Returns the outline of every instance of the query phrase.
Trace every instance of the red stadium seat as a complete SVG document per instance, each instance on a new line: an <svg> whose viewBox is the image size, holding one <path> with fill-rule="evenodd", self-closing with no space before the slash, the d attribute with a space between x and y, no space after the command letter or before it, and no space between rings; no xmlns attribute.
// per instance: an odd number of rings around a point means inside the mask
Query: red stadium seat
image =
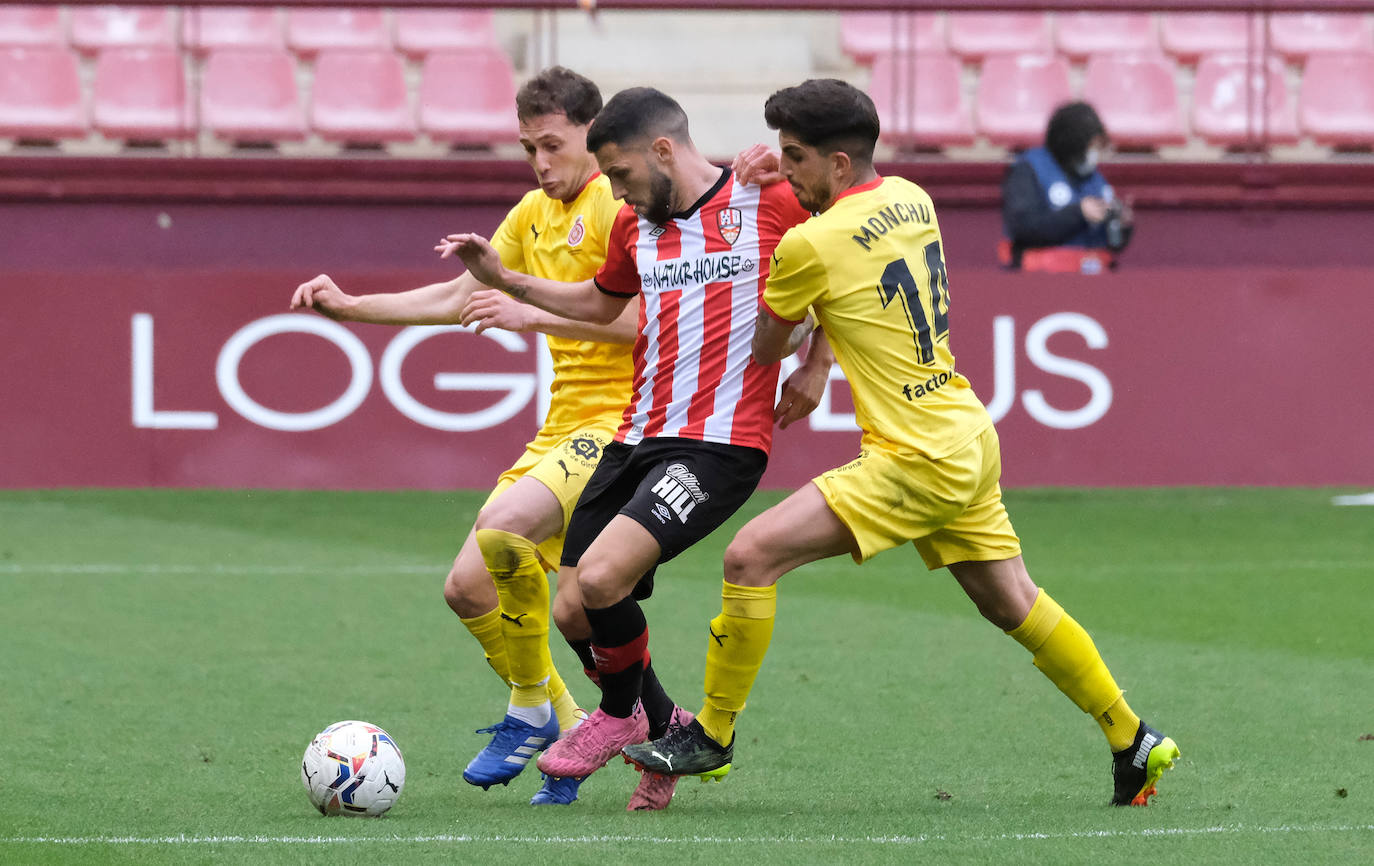
<svg viewBox="0 0 1374 866"><path fill-rule="evenodd" d="M375 144L412 140L416 134L415 122L410 109L402 59L390 50L355 50L338 49L320 52L316 59L311 120L312 127L325 139L356 144Z"/></svg>
<svg viewBox="0 0 1374 866"><path fill-rule="evenodd" d="M205 64L201 92L201 123L219 138L240 142L267 142L305 139L307 130L296 82L294 57L282 48L224 48L211 54Z"/></svg>
<svg viewBox="0 0 1374 866"><path fill-rule="evenodd" d="M1185 13L1165 13L1160 24L1160 39L1163 50L1185 62L1194 63L1203 54L1246 52L1248 44L1255 53L1261 50L1263 43L1263 18L1257 15L1252 17L1243 13Z"/></svg>
<svg viewBox="0 0 1374 866"><path fill-rule="evenodd" d="M1056 40L1059 50L1078 61L1094 54L1115 53L1138 53L1158 51L1159 44L1153 19L1148 13L1119 13L1080 12L1058 14L1056 21Z"/></svg>
<svg viewBox="0 0 1374 866"><path fill-rule="evenodd" d="M879 112L883 140L900 148L937 148L973 143L974 135L969 111L962 94L961 74L962 64L955 56L944 54L901 54L880 54L874 58L869 92Z"/></svg>
<svg viewBox="0 0 1374 866"><path fill-rule="evenodd" d="M89 128L86 108L82 91L77 57L64 47L35 46L0 48L0 137L45 140L85 136Z"/></svg>
<svg viewBox="0 0 1374 866"><path fill-rule="evenodd" d="M934 13L846 12L841 14L840 40L842 50L861 64L870 64L878 55L905 51L926 52L945 52L944 26L941 18Z"/></svg>
<svg viewBox="0 0 1374 866"><path fill-rule="evenodd" d="M96 64L93 98L93 126L108 137L144 141L190 137L194 131L194 112L186 85L181 54L174 48L153 47L149 48L119 48L102 51Z"/></svg>
<svg viewBox="0 0 1374 866"><path fill-rule="evenodd" d="M1034 146L1042 142L1047 122L1054 109L1072 98L1067 61L1063 57L1040 55L993 55L985 61L978 85L976 113L978 129L994 143L1012 147Z"/></svg>
<svg viewBox="0 0 1374 866"><path fill-rule="evenodd" d="M454 51L433 52L425 60L420 92L419 125L434 140L469 146L518 141L519 130L514 108L516 89L511 63L499 49L488 46Z"/></svg>
<svg viewBox="0 0 1374 866"><path fill-rule="evenodd" d="M381 9L351 8L293 8L287 11L287 44L295 53L302 55L312 55L326 49L390 49L391 43Z"/></svg>
<svg viewBox="0 0 1374 866"><path fill-rule="evenodd" d="M485 9L457 10L429 9L402 9L395 12L395 43L398 50L412 57L421 57L435 51L484 46L495 47L497 42L493 27L492 11Z"/></svg>
<svg viewBox="0 0 1374 866"><path fill-rule="evenodd" d="M1299 103L1299 117L1303 131L1311 135L1318 143L1339 146L1357 146L1366 147L1374 145L1374 54L1320 54L1310 57L1304 70Z"/></svg>
<svg viewBox="0 0 1374 866"><path fill-rule="evenodd" d="M200 54L224 48L279 48L285 44L278 10L259 7L188 7L183 14L183 43Z"/></svg>
<svg viewBox="0 0 1374 866"><path fill-rule="evenodd" d="M1086 66L1083 97L1097 109L1114 143L1124 149L1186 143L1186 138L1176 86L1176 63L1164 55L1140 55L1109 54L1094 56Z"/></svg>
<svg viewBox="0 0 1374 866"><path fill-rule="evenodd" d="M1006 53L1037 54L1049 53L1053 50L1048 17L1043 13L950 13L948 17L948 44L952 52L968 59L980 59L986 56Z"/></svg>
<svg viewBox="0 0 1374 866"><path fill-rule="evenodd" d="M1289 58L1301 59L1313 54L1325 52L1358 52L1371 50L1370 30L1365 14L1274 13L1270 17L1270 37L1273 48Z"/></svg>
<svg viewBox="0 0 1374 866"><path fill-rule="evenodd" d="M84 52L93 53L109 48L124 47L172 46L176 43L174 11L166 7L130 7L104 6L100 7L78 7L70 9L71 45Z"/></svg>
<svg viewBox="0 0 1374 866"><path fill-rule="evenodd" d="M65 46L66 41L62 26L59 6L13 6L0 6L0 46Z"/></svg>
<svg viewBox="0 0 1374 866"><path fill-rule="evenodd" d="M1193 91L1193 129L1210 143L1231 147L1262 143L1264 139L1278 143L1291 143L1298 139L1296 112L1287 92L1283 64L1272 56L1262 67L1257 58L1247 59L1245 55L1215 55L1202 58L1198 64Z"/></svg>

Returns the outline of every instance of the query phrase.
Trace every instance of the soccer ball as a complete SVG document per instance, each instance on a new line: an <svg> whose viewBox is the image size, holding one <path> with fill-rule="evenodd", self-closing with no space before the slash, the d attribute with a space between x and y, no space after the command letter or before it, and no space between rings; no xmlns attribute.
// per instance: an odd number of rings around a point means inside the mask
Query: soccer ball
<svg viewBox="0 0 1374 866"><path fill-rule="evenodd" d="M315 736L305 750L301 766L301 779L311 803L324 815L380 816L393 806L400 795L405 779L405 767L401 752L393 739L380 727L361 721L342 721L329 726Z"/></svg>

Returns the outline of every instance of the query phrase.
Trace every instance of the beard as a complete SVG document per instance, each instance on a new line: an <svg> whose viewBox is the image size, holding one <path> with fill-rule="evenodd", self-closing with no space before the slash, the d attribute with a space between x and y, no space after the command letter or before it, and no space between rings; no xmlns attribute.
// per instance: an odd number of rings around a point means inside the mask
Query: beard
<svg viewBox="0 0 1374 866"><path fill-rule="evenodd" d="M649 170L650 174L649 201L644 208L643 217L652 223L661 225L667 221L673 212L674 185L670 177L651 166Z"/></svg>

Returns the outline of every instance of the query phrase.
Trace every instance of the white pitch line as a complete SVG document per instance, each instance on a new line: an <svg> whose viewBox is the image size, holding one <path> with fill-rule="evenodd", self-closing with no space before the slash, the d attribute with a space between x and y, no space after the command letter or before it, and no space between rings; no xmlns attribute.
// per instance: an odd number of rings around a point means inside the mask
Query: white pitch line
<svg viewBox="0 0 1374 866"><path fill-rule="evenodd" d="M128 574L175 575L208 574L245 576L250 575L284 576L334 574L358 575L369 574L440 574L447 567L444 563L428 564L381 563L374 565L327 565L323 564L283 565L236 565L221 563L194 564L56 563L0 564L0 575L121 575Z"/></svg>
<svg viewBox="0 0 1374 866"><path fill-rule="evenodd" d="M123 836L60 836L0 837L0 844L101 845L265 845L269 844L312 845L375 843L429 844L434 843L487 843L575 845L617 844L634 842L660 844L749 844L786 845L867 844L885 846L908 846L939 842L965 843L1070 839L1179 837L1194 836L1374 832L1374 825L1345 825L1323 826L1282 825L1272 826L1221 825L1201 828L1147 828L1139 830L1094 830L1059 833L1010 833L975 836L933 834L880 836L685 836L591 835L571 836L439 834L410 836L238 836L208 836L182 835L153 837Z"/></svg>

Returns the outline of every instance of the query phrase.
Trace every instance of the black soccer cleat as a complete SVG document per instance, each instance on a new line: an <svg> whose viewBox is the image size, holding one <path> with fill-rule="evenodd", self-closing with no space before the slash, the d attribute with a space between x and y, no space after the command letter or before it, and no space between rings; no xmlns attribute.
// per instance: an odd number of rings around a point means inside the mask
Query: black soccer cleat
<svg viewBox="0 0 1374 866"><path fill-rule="evenodd" d="M698 721L694 720L687 726L671 725L665 734L657 740L627 746L621 751L626 759L643 771L674 776L698 776L704 781L719 781L729 773L733 756L733 738L729 745L721 746L706 733Z"/></svg>
<svg viewBox="0 0 1374 866"><path fill-rule="evenodd" d="M1149 798L1157 793L1155 785L1165 770L1172 768L1180 753L1176 743L1170 738L1141 721L1132 745L1126 749L1113 754L1114 793L1111 804L1115 806L1147 806Z"/></svg>

